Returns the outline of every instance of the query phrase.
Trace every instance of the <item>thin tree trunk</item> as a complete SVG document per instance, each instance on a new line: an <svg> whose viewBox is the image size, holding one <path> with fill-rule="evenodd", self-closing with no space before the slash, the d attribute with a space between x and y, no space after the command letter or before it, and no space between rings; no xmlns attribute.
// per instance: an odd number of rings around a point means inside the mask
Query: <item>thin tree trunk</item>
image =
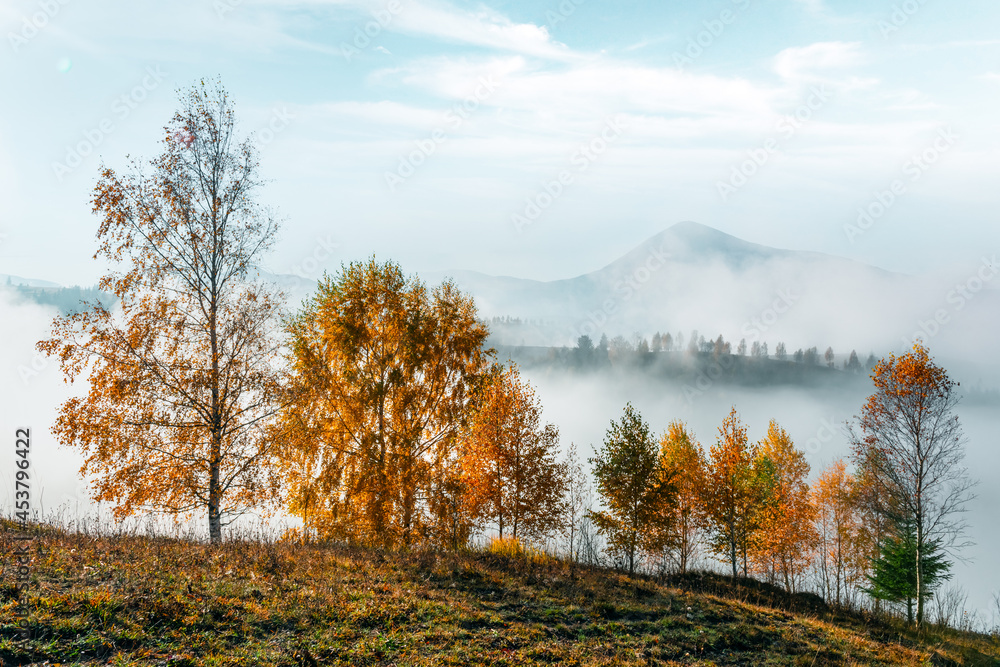
<svg viewBox="0 0 1000 667"><path fill-rule="evenodd" d="M210 541L213 545L221 542L221 501L219 471L219 458L218 447L213 437L211 472L210 477L209 500L208 514L209 518Z"/></svg>
<svg viewBox="0 0 1000 667"><path fill-rule="evenodd" d="M730 551L732 570L734 580L738 575L737 562L737 541L734 522L730 521Z"/></svg>
<svg viewBox="0 0 1000 667"><path fill-rule="evenodd" d="M576 562L576 558L574 550L574 540L576 528L575 517L576 513L574 512L570 518L569 539L569 554L571 566Z"/></svg>
<svg viewBox="0 0 1000 667"><path fill-rule="evenodd" d="M374 514L373 519L373 528L375 540L381 543L381 547L387 547L389 543L385 521L385 507L388 482L386 471L387 465L387 450L385 432L386 428L384 412L385 408L385 387L384 380L380 392L378 407L378 431L377 435L379 448L377 466L375 498L373 505Z"/></svg>
<svg viewBox="0 0 1000 667"><path fill-rule="evenodd" d="M630 577L634 575L634 565L636 546L636 535L634 531L631 540L629 555L629 575Z"/></svg>
<svg viewBox="0 0 1000 667"><path fill-rule="evenodd" d="M924 612L924 598L922 564L922 526L918 519L917 526L916 555L916 588L917 604L916 625L918 630L922 628Z"/></svg>
<svg viewBox="0 0 1000 667"><path fill-rule="evenodd" d="M499 539L503 541L504 535L504 514L502 466L500 458L500 449L497 445L496 456L496 481L495 485L496 491L496 508L498 516ZM499 441L500 435L497 430L496 440Z"/></svg>
<svg viewBox="0 0 1000 667"><path fill-rule="evenodd" d="M403 545L405 551L411 547L413 523L415 510L415 482L410 459L405 464L406 470L402 477L402 481L404 485L402 497L403 523Z"/></svg>
<svg viewBox="0 0 1000 667"><path fill-rule="evenodd" d="M209 508L208 506L210 542L215 545L221 542L221 489L220 480L222 425L219 387L220 381L217 313L219 296L214 267L210 286L209 323L209 330L211 354L211 412L209 473Z"/></svg>

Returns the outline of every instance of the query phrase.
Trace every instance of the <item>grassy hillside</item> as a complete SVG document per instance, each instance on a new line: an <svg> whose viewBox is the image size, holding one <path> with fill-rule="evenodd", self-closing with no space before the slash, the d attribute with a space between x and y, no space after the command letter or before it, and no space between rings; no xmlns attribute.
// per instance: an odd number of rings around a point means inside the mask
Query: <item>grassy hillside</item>
<svg viewBox="0 0 1000 667"><path fill-rule="evenodd" d="M921 642L902 630L856 616L832 614L815 596L789 596L756 582L737 582L715 575L696 575L672 582L632 581L614 572L576 568L550 558L471 553L456 557L427 554L397 555L335 547L231 542L217 548L178 540L125 536L98 538L41 528L34 542L33 589L26 600L33 637L26 645L18 644L14 617L17 594L13 585L11 523L3 528L4 571L0 593L0 665L45 664L184 665L682 665L765 665L1000 664L1000 643L990 637L934 631Z"/></svg>

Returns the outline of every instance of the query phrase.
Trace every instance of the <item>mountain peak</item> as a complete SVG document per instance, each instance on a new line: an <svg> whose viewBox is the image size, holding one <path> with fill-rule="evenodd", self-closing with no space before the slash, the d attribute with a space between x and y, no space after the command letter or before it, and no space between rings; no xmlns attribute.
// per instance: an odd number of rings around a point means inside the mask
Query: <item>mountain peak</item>
<svg viewBox="0 0 1000 667"><path fill-rule="evenodd" d="M691 221L683 221L672 226L658 236L669 236L686 244L689 252L695 254L702 254L706 253L730 255L744 255L751 254L761 258L770 256L779 251L775 249L750 242L706 225Z"/></svg>
<svg viewBox="0 0 1000 667"><path fill-rule="evenodd" d="M674 234L688 237L711 236L730 236L719 230L704 224L693 221L682 221L674 224L667 228L664 232L670 232Z"/></svg>
<svg viewBox="0 0 1000 667"><path fill-rule="evenodd" d="M648 255L654 252L669 255L672 262L689 263L701 263L711 260L719 260L734 268L744 268L750 264L783 255L787 252L749 242L704 224L692 221L683 221L675 224L648 239L605 269L617 266L628 266L637 262L643 262Z"/></svg>

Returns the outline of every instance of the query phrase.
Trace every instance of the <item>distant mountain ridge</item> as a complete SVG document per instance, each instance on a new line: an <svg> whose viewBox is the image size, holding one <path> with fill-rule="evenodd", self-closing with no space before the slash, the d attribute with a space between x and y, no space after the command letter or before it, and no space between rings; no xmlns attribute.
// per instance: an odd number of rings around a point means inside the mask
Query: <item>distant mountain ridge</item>
<svg viewBox="0 0 1000 667"><path fill-rule="evenodd" d="M30 287L57 288L63 287L60 284L48 281L28 278L6 274L0 274L0 287L5 286L21 286Z"/></svg>
<svg viewBox="0 0 1000 667"><path fill-rule="evenodd" d="M512 316L548 322L548 340L533 343L570 344L580 335L650 334L656 331L682 331L686 335L695 327L705 335L723 334L727 339L754 338L775 342L776 334L807 343L812 333L801 329L830 330L824 312L828 309L869 308L891 316L904 316L897 306L909 278L843 258L812 252L783 250L752 243L696 222L682 222L664 230L600 269L573 278L544 282L504 277L498 278L471 271L449 272L459 286L473 294L485 316Z"/></svg>
<svg viewBox="0 0 1000 667"><path fill-rule="evenodd" d="M473 271L451 271L423 276L434 282L450 275L462 289L474 295L481 313L487 318L516 318L531 324L494 325L495 343L506 345L573 345L580 335L634 338L635 334L648 336L657 331L689 336L694 329L707 338L721 335L735 346L742 339L769 343L771 351L781 341L790 349L831 346L840 354L856 348L860 354L906 350L918 333L936 349L964 359L987 360L1000 367L991 332L1000 324L1000 283L983 289L972 299L958 301L948 280L964 281L972 275L954 271L929 275L912 276L883 270L851 259L816 252L779 249L750 242L690 220L672 225L599 269L572 278L550 281L496 277Z"/></svg>
<svg viewBox="0 0 1000 667"><path fill-rule="evenodd" d="M887 271L852 260L817 252L785 250L749 242L700 223L689 221L676 223L598 269L567 279L541 281L469 271L425 272L419 277L435 285L447 276L475 298L482 317L522 320L493 327L494 343L508 345L572 346L579 336L648 336L657 331L690 336L693 329L707 338L721 335L735 345L742 339L768 343L772 351L779 340L791 349L832 346L839 354L856 348L860 354L905 349L916 333L932 343L932 349L945 349L977 362L986 359L1000 367L993 339L1000 315L1000 283L987 285L972 297L957 299L946 275L910 276ZM276 284L287 295L289 308L294 310L313 293L317 282L300 276L260 272L260 278ZM57 286L47 281L11 278L37 286ZM970 276L954 273L959 284Z"/></svg>

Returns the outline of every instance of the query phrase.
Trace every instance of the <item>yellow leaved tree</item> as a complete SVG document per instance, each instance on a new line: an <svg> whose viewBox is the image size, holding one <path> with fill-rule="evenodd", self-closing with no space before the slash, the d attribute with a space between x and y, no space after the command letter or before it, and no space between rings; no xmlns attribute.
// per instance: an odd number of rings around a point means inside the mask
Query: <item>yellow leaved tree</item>
<svg viewBox="0 0 1000 667"><path fill-rule="evenodd" d="M497 528L500 537L541 539L563 526L566 511L564 494L567 480L567 466L557 460L559 435L555 425L541 425L542 406L530 385L522 379L516 364L505 367L494 366L481 387L462 451L462 464L470 501L478 510L478 515Z"/></svg>
<svg viewBox="0 0 1000 667"><path fill-rule="evenodd" d="M773 585L780 580L787 591L796 592L810 563L812 548L816 536L813 521L815 510L810 502L808 478L810 467L801 451L796 449L788 433L772 420L769 425L767 434L757 446L758 468L763 474L757 477L767 490L761 501L759 527L751 546L751 558L757 570Z"/></svg>
<svg viewBox="0 0 1000 667"><path fill-rule="evenodd" d="M397 264L371 261L347 265L335 276L321 278L316 294L287 325L290 352L287 408L282 412L290 511L303 518L307 531L320 537L387 548L405 548L423 541L459 542L469 529L460 479L459 442L479 380L487 369L491 352L483 347L489 331L477 320L474 302L447 281L431 291L416 278L406 278Z"/></svg>
<svg viewBox="0 0 1000 667"><path fill-rule="evenodd" d="M747 577L749 555L761 521L761 506L765 489L757 463L757 447L749 442L746 428L742 423L734 407L719 429L719 437L710 450L706 468L706 480L702 499L710 532L710 544L714 553L730 563L733 577L738 576L741 561L743 575Z"/></svg>
<svg viewBox="0 0 1000 667"><path fill-rule="evenodd" d="M670 520L663 523L668 533L664 542L667 557L674 570L684 574L697 556L701 541L700 534L705 522L705 515L702 501L705 481L705 459L700 446L683 422L675 421L670 423L660 442L660 465L674 480L676 491L675 500L664 508L671 514Z"/></svg>

